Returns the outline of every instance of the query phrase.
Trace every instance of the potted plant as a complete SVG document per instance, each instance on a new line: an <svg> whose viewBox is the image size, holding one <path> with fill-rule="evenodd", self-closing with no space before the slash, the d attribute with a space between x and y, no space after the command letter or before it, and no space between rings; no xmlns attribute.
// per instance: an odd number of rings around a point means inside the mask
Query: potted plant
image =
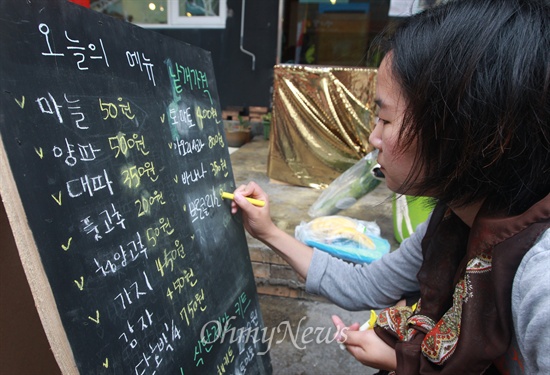
<svg viewBox="0 0 550 375"><path fill-rule="evenodd" d="M273 113L269 112L262 116L263 129L264 139L267 140L269 139L270 132L271 128L272 114Z"/></svg>

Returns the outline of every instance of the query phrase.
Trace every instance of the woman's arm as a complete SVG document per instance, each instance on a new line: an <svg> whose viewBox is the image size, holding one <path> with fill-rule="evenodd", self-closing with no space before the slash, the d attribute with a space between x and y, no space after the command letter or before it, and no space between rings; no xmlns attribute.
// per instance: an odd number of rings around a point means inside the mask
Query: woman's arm
<svg viewBox="0 0 550 375"><path fill-rule="evenodd" d="M521 353L526 374L550 374L550 358L548 354L550 350L550 272L550 229L547 229L533 248L524 256L516 273L512 290L512 310L514 326L517 342Z"/></svg>
<svg viewBox="0 0 550 375"><path fill-rule="evenodd" d="M415 233L401 244L400 248L386 255L370 264L352 264L336 258L320 251L315 250L306 280L306 292L323 295L336 304L348 310L378 309L393 305L400 299L415 294L420 290L416 276L422 262L421 242L427 226L427 222L417 226Z"/></svg>
<svg viewBox="0 0 550 375"><path fill-rule="evenodd" d="M232 202L232 212L236 213L239 208L242 210L244 225L251 236L261 241L278 253L299 274L306 279L306 290L311 293L323 295L338 305L349 310L355 310L386 307L391 305L405 296L417 292L419 287L416 276L422 260L421 248L420 244L426 228L426 224L419 225L413 235L403 243L399 249L368 265L358 265L345 262L326 253L309 247L275 226L270 216L268 195L254 182L236 188L234 202ZM243 197L250 197L266 201L265 207L256 207Z"/></svg>
<svg viewBox="0 0 550 375"><path fill-rule="evenodd" d="M261 241L272 249L279 255L302 277L306 278L313 254L313 249L304 244L282 230L276 227L271 218L270 213L268 196L255 182L251 182L238 188L234 191L234 200L232 203L232 212L236 213L239 207L242 211L245 229L249 232L251 236ZM261 200L266 202L265 206L261 207L254 206L243 197L250 197Z"/></svg>

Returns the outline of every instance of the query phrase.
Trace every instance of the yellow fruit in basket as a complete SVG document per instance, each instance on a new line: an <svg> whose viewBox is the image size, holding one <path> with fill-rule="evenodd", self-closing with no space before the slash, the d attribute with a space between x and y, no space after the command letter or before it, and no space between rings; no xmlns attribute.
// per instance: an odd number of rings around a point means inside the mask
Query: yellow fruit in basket
<svg viewBox="0 0 550 375"><path fill-rule="evenodd" d="M325 217L320 217L313 220L310 223L311 228L315 230L322 230L327 229L331 230L337 227L349 227L354 228L357 226L353 220L340 216L323 216Z"/></svg>
<svg viewBox="0 0 550 375"><path fill-rule="evenodd" d="M351 240L369 249L375 249L375 246L372 240L366 235L358 231L354 228L348 228L347 227L343 228L335 229L334 233L337 237L346 239Z"/></svg>
<svg viewBox="0 0 550 375"><path fill-rule="evenodd" d="M317 234L321 233L328 239L345 239L353 241L364 247L371 249L375 249L375 245L371 239L365 234L358 230L358 224L352 219L340 216L326 216L324 217L316 218L309 223L310 229Z"/></svg>

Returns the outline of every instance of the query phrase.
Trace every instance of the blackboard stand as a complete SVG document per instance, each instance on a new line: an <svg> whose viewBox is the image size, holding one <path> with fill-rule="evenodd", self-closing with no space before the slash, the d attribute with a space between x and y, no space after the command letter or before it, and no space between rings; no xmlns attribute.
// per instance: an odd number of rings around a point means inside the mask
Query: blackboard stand
<svg viewBox="0 0 550 375"><path fill-rule="evenodd" d="M221 191L232 191L235 186L223 125L211 58L208 52L61 0L0 1L0 192L41 322L62 374L223 374L228 373L271 374L267 343L262 341L263 323L241 217L230 213L230 202L221 199Z"/></svg>

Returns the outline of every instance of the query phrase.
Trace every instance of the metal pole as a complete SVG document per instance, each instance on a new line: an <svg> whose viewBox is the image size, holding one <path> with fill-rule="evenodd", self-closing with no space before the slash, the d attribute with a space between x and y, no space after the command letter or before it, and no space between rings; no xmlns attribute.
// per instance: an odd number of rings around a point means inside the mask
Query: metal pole
<svg viewBox="0 0 550 375"><path fill-rule="evenodd" d="M245 1L247 0L242 0L242 11L241 20L240 41L240 50L244 53L252 57L252 69L254 72L255 68L255 60L256 58L254 54L249 51L244 49L243 47L244 33L245 11Z"/></svg>

